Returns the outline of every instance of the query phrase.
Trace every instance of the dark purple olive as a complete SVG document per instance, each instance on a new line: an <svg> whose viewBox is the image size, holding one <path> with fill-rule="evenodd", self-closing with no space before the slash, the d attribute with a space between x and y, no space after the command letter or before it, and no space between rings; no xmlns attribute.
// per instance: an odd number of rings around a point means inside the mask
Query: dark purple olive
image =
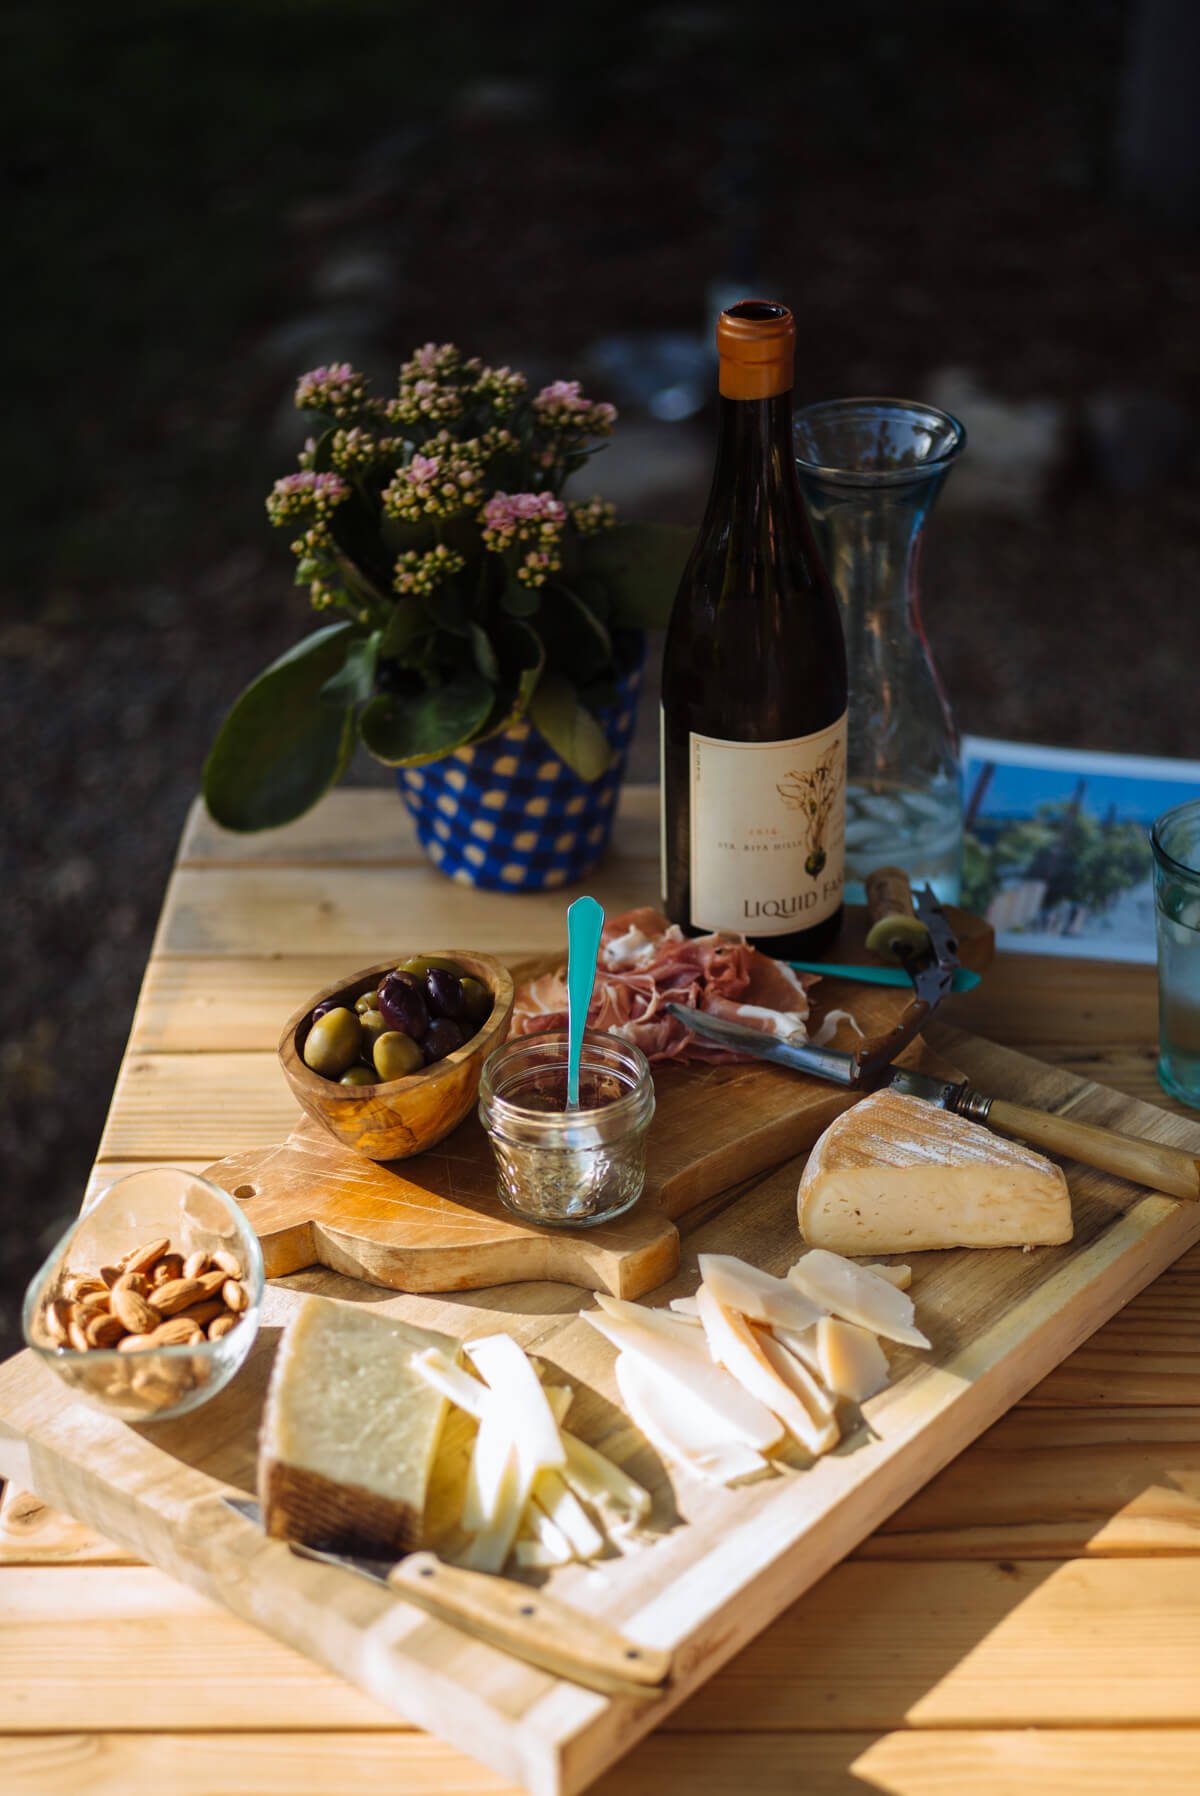
<svg viewBox="0 0 1200 1796"><path fill-rule="evenodd" d="M428 1008L432 1016L460 1020L465 1014L466 1002L461 981L456 975L443 968L434 966L426 972L424 980L424 992Z"/></svg>
<svg viewBox="0 0 1200 1796"><path fill-rule="evenodd" d="M389 1030L407 1035L418 1041L424 1037L429 1026L429 1018L423 994L418 981L410 975L394 972L384 979L379 988L379 1011Z"/></svg>
<svg viewBox="0 0 1200 1796"><path fill-rule="evenodd" d="M311 1016L311 1022L315 1023L323 1016L335 1009L341 1007L341 1001L335 998L317 1005L313 1010Z"/></svg>
<svg viewBox="0 0 1200 1796"><path fill-rule="evenodd" d="M447 1017L437 1017L430 1023L423 1043L427 1062L440 1060L461 1046L465 1039L464 1032L457 1022Z"/></svg>

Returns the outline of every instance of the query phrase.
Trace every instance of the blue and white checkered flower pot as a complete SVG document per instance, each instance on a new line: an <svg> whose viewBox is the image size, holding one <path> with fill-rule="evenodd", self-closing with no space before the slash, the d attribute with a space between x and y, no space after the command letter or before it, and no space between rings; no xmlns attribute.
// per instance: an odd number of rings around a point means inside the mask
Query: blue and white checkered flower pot
<svg viewBox="0 0 1200 1796"><path fill-rule="evenodd" d="M585 878L601 860L607 848L634 727L642 669L640 665L618 680L619 700L599 717L615 753L608 771L593 783L582 780L558 758L541 734L526 719L496 736L460 748L445 758L419 767L397 769L397 786L416 824L419 840L436 867L456 881L489 890L532 891L563 886Z"/></svg>

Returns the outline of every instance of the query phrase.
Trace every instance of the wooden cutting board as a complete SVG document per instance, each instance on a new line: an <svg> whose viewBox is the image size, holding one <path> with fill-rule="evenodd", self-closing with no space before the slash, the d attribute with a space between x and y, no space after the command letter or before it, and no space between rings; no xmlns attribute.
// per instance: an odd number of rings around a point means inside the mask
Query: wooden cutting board
<svg viewBox="0 0 1200 1796"><path fill-rule="evenodd" d="M474 1113L435 1150L392 1164L371 1162L344 1149L327 1131L305 1117L283 1143L229 1157L208 1169L208 1176L238 1198L262 1243L268 1277L281 1277L318 1265L383 1286L410 1292L453 1291L542 1278L635 1298L671 1277L679 1261L679 1236L673 1222L696 1205L807 1148L854 1097L840 1088L761 1063L665 1065L655 1070L656 1114L648 1139L645 1195L632 1213L589 1230L553 1230L520 1221L499 1202L490 1145ZM812 1034L832 1009L850 1010L867 1037L891 1029L912 995L906 990L825 978L813 990ZM980 971L991 959L993 938L990 926L964 912L952 911L964 965ZM845 963L867 962L864 911L852 908L830 958ZM834 1040L837 1046L851 1047L855 1031L843 1022ZM920 1043L905 1058L924 1065Z"/></svg>
<svg viewBox="0 0 1200 1796"><path fill-rule="evenodd" d="M699 1688L703 1682L1200 1235L1200 1206L1174 1202L1082 1166L1068 1165L1076 1238L1060 1248L915 1255L913 1295L933 1349L927 1354L889 1347L893 1382L849 1422L842 1448L807 1469L798 1463L733 1491L701 1486L669 1471L623 1416L614 1386L611 1348L575 1313L591 1299L540 1281L437 1298L379 1293L323 1269L268 1288L262 1331L242 1373L210 1403L177 1422L129 1428L74 1401L52 1372L25 1352L0 1367L0 1471L353 1682L412 1723L432 1730L539 1796L577 1792ZM591 1568L564 1566L548 1576L547 1591L675 1655L678 1674L669 1692L646 1705L595 1695L523 1665L345 1572L301 1561L220 1502L222 1494L253 1495L257 1427L273 1354L301 1290L373 1305L416 1324L471 1338L506 1329L575 1389L570 1428L626 1466L654 1497L648 1535ZM931 1045L986 1091L1200 1152L1200 1126L992 1045L935 1028ZM698 1252L730 1251L778 1274L798 1253L794 1202L799 1163L789 1161L696 1228L686 1225L684 1266L654 1302L696 1289Z"/></svg>

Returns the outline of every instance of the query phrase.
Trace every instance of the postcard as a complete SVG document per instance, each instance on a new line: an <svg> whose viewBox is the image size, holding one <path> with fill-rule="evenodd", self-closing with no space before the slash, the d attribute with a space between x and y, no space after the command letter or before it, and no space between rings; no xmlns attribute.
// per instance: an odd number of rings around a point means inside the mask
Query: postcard
<svg viewBox="0 0 1200 1796"><path fill-rule="evenodd" d="M1148 828L1160 813L1200 795L1200 762L1079 751L968 737L962 743L964 821L963 906L992 922L999 947L1017 951L1143 962L1155 960L1155 926Z"/></svg>

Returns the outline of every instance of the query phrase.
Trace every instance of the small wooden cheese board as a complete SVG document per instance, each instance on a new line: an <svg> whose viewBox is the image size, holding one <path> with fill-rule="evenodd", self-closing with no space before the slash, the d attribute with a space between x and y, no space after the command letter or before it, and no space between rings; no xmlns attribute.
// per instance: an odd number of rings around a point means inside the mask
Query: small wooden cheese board
<svg viewBox="0 0 1200 1796"><path fill-rule="evenodd" d="M229 1157L210 1168L207 1175L238 1198L262 1242L268 1278L287 1276L318 1264L374 1284L411 1292L464 1290L532 1279L554 1280L633 1299L670 1278L680 1257L676 1220L695 1207L807 1148L856 1095L815 1079L755 1062L656 1068L656 1114L648 1141L646 1188L640 1204L614 1223L587 1230L550 1230L523 1223L499 1203L490 1146L474 1113L439 1146L408 1160L377 1164L349 1151L317 1124L304 1118L284 1142ZM835 1009L850 1010L867 1038L886 1034L911 999L911 991L830 978L812 988L812 1032ZM994 944L990 926L966 912L951 910L963 965L979 972L989 964ZM830 957L841 963L868 963L865 910L851 908ZM858 1038L844 1022L833 1039L847 1048ZM515 972L519 980L546 965L532 961ZM916 1065L926 1064L919 1042L906 1055Z"/></svg>
<svg viewBox="0 0 1200 1796"><path fill-rule="evenodd" d="M1067 1245L1036 1250L955 1251L914 1256L913 1298L932 1350L889 1349L893 1380L850 1424L838 1451L731 1490L702 1485L670 1472L620 1409L610 1346L576 1314L591 1300L561 1283L522 1283L434 1297L381 1292L320 1267L268 1288L261 1332L244 1370L209 1404L178 1421L130 1428L72 1400L51 1371L25 1352L0 1367L0 1471L356 1684L411 1722L432 1730L538 1796L566 1796L583 1788L693 1693L738 1650L1200 1236L1200 1206L1171 1200L1091 1169L1067 1164L1076 1235ZM670 1689L647 1703L600 1695L526 1665L344 1571L299 1559L221 1499L254 1496L257 1433L265 1388L281 1331L304 1291L379 1306L410 1323L470 1339L507 1330L575 1391L570 1428L621 1464L653 1494L647 1537L591 1567L561 1566L544 1588L649 1646L672 1652L676 1669ZM1034 1060L934 1025L930 1046L980 1087L1055 1112L1200 1151L1200 1127ZM685 1222L682 1270L654 1301L695 1290L698 1252L730 1252L778 1274L798 1255L795 1196L800 1163L793 1159L743 1190L736 1200Z"/></svg>

